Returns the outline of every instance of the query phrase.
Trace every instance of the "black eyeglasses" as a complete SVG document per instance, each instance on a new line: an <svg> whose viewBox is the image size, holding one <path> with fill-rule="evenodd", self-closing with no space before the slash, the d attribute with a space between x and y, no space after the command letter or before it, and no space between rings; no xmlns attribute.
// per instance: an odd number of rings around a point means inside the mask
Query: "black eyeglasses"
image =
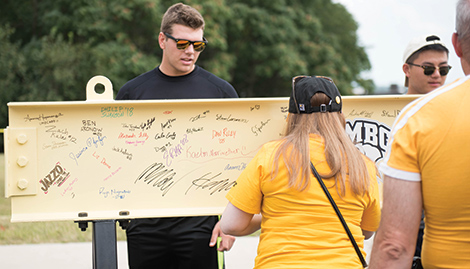
<svg viewBox="0 0 470 269"><path fill-rule="evenodd" d="M417 65L412 63L408 63L409 65L423 68L424 72L424 73L426 76L430 76L434 73L437 68L434 66L421 65ZM445 65L447 66L442 66L438 67L439 71L439 74L442 76L446 76L449 72L452 67L449 65Z"/></svg>
<svg viewBox="0 0 470 269"><path fill-rule="evenodd" d="M187 48L192 44L194 48L195 51L200 52L204 50L208 42L203 36L203 41L192 41L184 39L177 39L169 34L168 33L164 33L165 36L175 41L176 43L177 49L181 50L185 50Z"/></svg>

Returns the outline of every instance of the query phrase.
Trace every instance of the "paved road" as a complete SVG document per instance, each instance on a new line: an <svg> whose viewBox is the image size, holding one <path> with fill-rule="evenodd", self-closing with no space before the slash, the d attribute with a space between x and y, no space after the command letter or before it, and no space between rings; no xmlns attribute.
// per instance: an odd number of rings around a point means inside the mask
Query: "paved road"
<svg viewBox="0 0 470 269"><path fill-rule="evenodd" d="M92 243L85 243L44 244L10 245L0 245L0 268L5 269L79 269L83 269L92 268ZM239 237L236 241L231 251L226 252L226 269L244 269L253 268L259 237ZM127 258L127 245L125 241L117 241L118 261L118 269L128 269Z"/></svg>
<svg viewBox="0 0 470 269"><path fill-rule="evenodd" d="M90 243L40 244L16 245L0 245L0 268L5 269L29 269L33 268L38 269L83 269L92 268L92 244ZM226 269L252 269L254 264L259 237L239 237L230 251L225 253L226 261ZM117 243L118 257L118 269L128 269L127 260L127 246L125 241L120 241ZM369 254L373 239L365 241L365 250Z"/></svg>

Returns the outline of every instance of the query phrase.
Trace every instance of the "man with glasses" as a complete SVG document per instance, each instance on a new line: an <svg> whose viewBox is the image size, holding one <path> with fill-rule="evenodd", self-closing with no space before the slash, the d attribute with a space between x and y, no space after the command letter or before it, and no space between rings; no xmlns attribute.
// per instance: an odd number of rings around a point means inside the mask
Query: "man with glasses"
<svg viewBox="0 0 470 269"><path fill-rule="evenodd" d="M179 3L170 7L163 16L159 37L159 46L163 51L162 60L159 66L127 82L118 92L116 100L173 99L211 98L237 98L238 96L234 88L227 82L196 65L197 59L208 43L203 34L205 24L202 15L192 7ZM168 269L214 269L218 268L217 255L217 250L222 251L229 250L232 246L235 239L222 233L219 227L217 216L200 216L198 217L182 217L135 219L131 221L126 231L127 235L129 265L131 269L155 268ZM216 249L218 235L222 237L220 247Z"/></svg>
<svg viewBox="0 0 470 269"><path fill-rule="evenodd" d="M408 88L407 94L426 94L441 86L445 83L446 77L451 68L448 64L448 49L441 41L439 37L435 35L426 35L412 39L405 50L403 58L403 70L406 75L405 84ZM423 213L419 230L415 253L415 257L420 257L425 224L424 221L424 213Z"/></svg>
<svg viewBox="0 0 470 269"><path fill-rule="evenodd" d="M424 94L428 93L444 84L448 73L451 68L448 64L448 50L438 36L434 35L427 35L412 39L405 50L403 58L404 63L402 68L406 76L405 83L405 87L408 87L408 94Z"/></svg>

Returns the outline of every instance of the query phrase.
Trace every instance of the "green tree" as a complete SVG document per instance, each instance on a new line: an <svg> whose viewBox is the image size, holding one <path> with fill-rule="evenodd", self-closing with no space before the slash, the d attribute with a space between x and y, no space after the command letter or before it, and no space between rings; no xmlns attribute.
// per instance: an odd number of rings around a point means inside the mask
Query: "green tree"
<svg viewBox="0 0 470 269"><path fill-rule="evenodd" d="M360 72L371 68L365 50L357 44L357 25L352 17L342 5L333 3L329 0L303 1L296 1L274 0L268 2L255 0L228 0L229 5L234 13L230 22L229 51L233 51L237 62L232 74L233 78L232 82L242 96L286 96L290 94L291 84L290 79L295 75L322 75L332 77L343 94L350 94L352 89L351 83L355 81L370 90L371 84L360 78Z"/></svg>
<svg viewBox="0 0 470 269"><path fill-rule="evenodd" d="M157 41L162 15L168 7L178 1L170 0L39 0L24 1L4 0L0 10L0 127L7 127L7 102L22 101L57 101L84 100L87 80L96 75L106 75L113 83L115 92L128 80L157 66L161 59L161 51ZM350 94L353 83L372 91L373 81L361 79L360 72L371 68L365 50L357 44L357 24L344 7L329 0L295 0L291 1L279 0L264 1L258 0L187 0L186 3L200 10L206 21L205 35L209 41L209 46L199 58L198 64L232 83L242 97L289 96L291 89L291 78L295 75L323 75L332 77L343 94Z"/></svg>
<svg viewBox="0 0 470 269"><path fill-rule="evenodd" d="M157 26L161 18L161 11L155 1L147 0L114 0L67 1L63 0L51 1L14 1L8 0L3 2L0 11L0 89L0 128L7 127L7 102L24 101L57 101L84 100L87 81L95 75L104 75L111 79L115 88L119 89L127 80L147 70L159 61L158 50L155 45L158 32Z"/></svg>

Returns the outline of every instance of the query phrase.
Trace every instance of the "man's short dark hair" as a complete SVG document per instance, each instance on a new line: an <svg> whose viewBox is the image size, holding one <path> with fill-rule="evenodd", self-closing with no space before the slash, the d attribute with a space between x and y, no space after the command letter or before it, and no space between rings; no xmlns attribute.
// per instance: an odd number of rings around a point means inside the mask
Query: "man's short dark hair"
<svg viewBox="0 0 470 269"><path fill-rule="evenodd" d="M193 29L200 29L200 28L204 30L205 23L203 18L201 14L197 10L190 6L181 3L177 3L168 8L163 17L160 31L164 33L172 34L172 27L174 24L178 24L189 27Z"/></svg>

